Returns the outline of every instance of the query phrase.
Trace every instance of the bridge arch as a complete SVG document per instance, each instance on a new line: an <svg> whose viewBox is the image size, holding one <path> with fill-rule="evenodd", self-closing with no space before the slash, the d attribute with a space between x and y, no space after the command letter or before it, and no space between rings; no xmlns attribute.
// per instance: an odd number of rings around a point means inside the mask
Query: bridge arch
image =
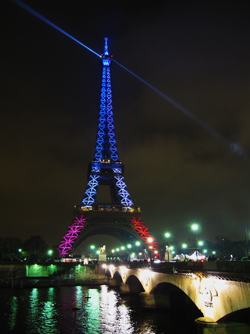
<svg viewBox="0 0 250 334"><path fill-rule="evenodd" d="M226 315L220 319L219 318L218 323L223 322L246 322L246 319L248 319L248 323L250 326L250 307L246 308L245 308L238 310L234 311Z"/></svg>
<svg viewBox="0 0 250 334"><path fill-rule="evenodd" d="M127 279L125 283L129 286L129 289L130 293L137 294L142 293L140 292L145 292L145 291L140 281L137 276L133 275L130 275Z"/></svg>
<svg viewBox="0 0 250 334"><path fill-rule="evenodd" d="M117 271L116 271L113 276L113 279L116 280L117 283L122 283L123 281L121 276L119 272Z"/></svg>
<svg viewBox="0 0 250 334"><path fill-rule="evenodd" d="M195 318L202 317L203 313L199 309L193 300L181 289L177 285L167 282L161 282L153 287L153 288L149 293L154 295L156 308L162 307L166 307L181 314L189 314L193 317L195 314Z"/></svg>

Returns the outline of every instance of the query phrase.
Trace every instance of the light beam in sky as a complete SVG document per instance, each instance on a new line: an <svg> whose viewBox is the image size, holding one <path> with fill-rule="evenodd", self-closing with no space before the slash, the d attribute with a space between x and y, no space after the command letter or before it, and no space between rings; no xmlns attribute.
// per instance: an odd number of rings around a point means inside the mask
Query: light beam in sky
<svg viewBox="0 0 250 334"><path fill-rule="evenodd" d="M113 62L114 62L135 77L154 91L163 98L170 103L176 108L183 112L183 113L194 121L206 130L212 135L218 139L225 145L230 148L232 152L237 154L245 159L248 159L248 157L245 150L236 143L231 142L230 140L226 138L218 132L205 122L201 120L192 113L187 109L153 86L141 78L131 71L115 60L113 58ZM34 10L25 4L18 0L10 0L27 11L51 26L88 50L100 58L103 57L102 56L69 34L51 22Z"/></svg>
<svg viewBox="0 0 250 334"><path fill-rule="evenodd" d="M96 55L100 58L101 58L101 55L100 55L96 52L69 34L57 26L53 23L48 20L37 12L25 4L18 0L10 0L32 14L57 30L73 40L82 46Z"/></svg>
<svg viewBox="0 0 250 334"><path fill-rule="evenodd" d="M187 116L197 123L209 132L215 137L217 138L224 144L230 148L232 152L236 153L241 156L245 158L247 158L246 151L237 144L232 142L223 136L209 125L197 117L187 109L153 86L144 80L115 60L113 58L113 62L117 63L118 65L127 71L131 74L149 87L171 104L175 107L181 111Z"/></svg>

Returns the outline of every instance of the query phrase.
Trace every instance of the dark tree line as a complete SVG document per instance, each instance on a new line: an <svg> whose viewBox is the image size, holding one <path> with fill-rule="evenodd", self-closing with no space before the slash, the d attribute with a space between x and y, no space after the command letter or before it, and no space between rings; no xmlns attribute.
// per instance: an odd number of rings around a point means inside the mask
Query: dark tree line
<svg viewBox="0 0 250 334"><path fill-rule="evenodd" d="M28 240L23 241L19 238L13 237L0 238L0 261L10 261L8 262L23 261L32 262L43 261L48 258L48 246L44 240L41 236L32 236Z"/></svg>

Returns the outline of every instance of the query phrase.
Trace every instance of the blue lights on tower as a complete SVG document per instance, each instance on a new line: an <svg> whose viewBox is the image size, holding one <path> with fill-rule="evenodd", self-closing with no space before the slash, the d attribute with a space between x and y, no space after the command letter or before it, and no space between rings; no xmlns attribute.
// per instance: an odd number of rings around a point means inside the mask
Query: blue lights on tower
<svg viewBox="0 0 250 334"><path fill-rule="evenodd" d="M101 58L102 70L102 77L100 103L100 107L98 125L96 142L94 155L94 159L90 164L89 173L89 177L85 193L82 202L84 208L88 208L96 203L96 198L99 185L109 185L112 196L112 204L120 205L127 210L130 210L134 205L132 201L125 182L123 174L124 168L119 159L116 141L113 114L112 98L111 79L110 68L112 57L108 51L108 39L105 37L104 53Z"/></svg>
<svg viewBox="0 0 250 334"><path fill-rule="evenodd" d="M102 56L102 81L101 88L100 107L98 127L96 143L94 158L94 161L101 161L106 159L112 162L118 162L119 159L116 141L113 117L112 97L111 80L110 70L111 60L112 56L109 55L107 42L107 38L105 38L104 54Z"/></svg>
<svg viewBox="0 0 250 334"><path fill-rule="evenodd" d="M108 38L105 37L104 53L105 56L108 56L109 55L108 48Z"/></svg>
<svg viewBox="0 0 250 334"><path fill-rule="evenodd" d="M125 207L129 208L134 205L132 201L129 193L127 189L126 182L125 184L124 177L122 176L115 176L116 181L117 179L116 185L119 189L118 193L121 198L121 202Z"/></svg>
<svg viewBox="0 0 250 334"><path fill-rule="evenodd" d="M99 182L100 175L90 175L89 181L87 184L87 188L85 192L84 199L83 197L82 204L86 207L88 207L95 203L95 199L96 197L99 184L98 180Z"/></svg>

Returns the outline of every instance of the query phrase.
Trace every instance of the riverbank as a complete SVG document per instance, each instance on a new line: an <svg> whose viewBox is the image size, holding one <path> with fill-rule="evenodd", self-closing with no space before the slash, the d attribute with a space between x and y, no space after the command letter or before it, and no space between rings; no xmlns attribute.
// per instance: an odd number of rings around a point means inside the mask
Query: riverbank
<svg viewBox="0 0 250 334"><path fill-rule="evenodd" d="M105 271L101 264L84 265L76 263L40 263L36 264L14 263L9 264L5 263L0 263L0 288L12 287L13 288L17 288L48 287L73 286L79 285L81 286L88 285L97 285L108 284L108 280L105 275Z"/></svg>

